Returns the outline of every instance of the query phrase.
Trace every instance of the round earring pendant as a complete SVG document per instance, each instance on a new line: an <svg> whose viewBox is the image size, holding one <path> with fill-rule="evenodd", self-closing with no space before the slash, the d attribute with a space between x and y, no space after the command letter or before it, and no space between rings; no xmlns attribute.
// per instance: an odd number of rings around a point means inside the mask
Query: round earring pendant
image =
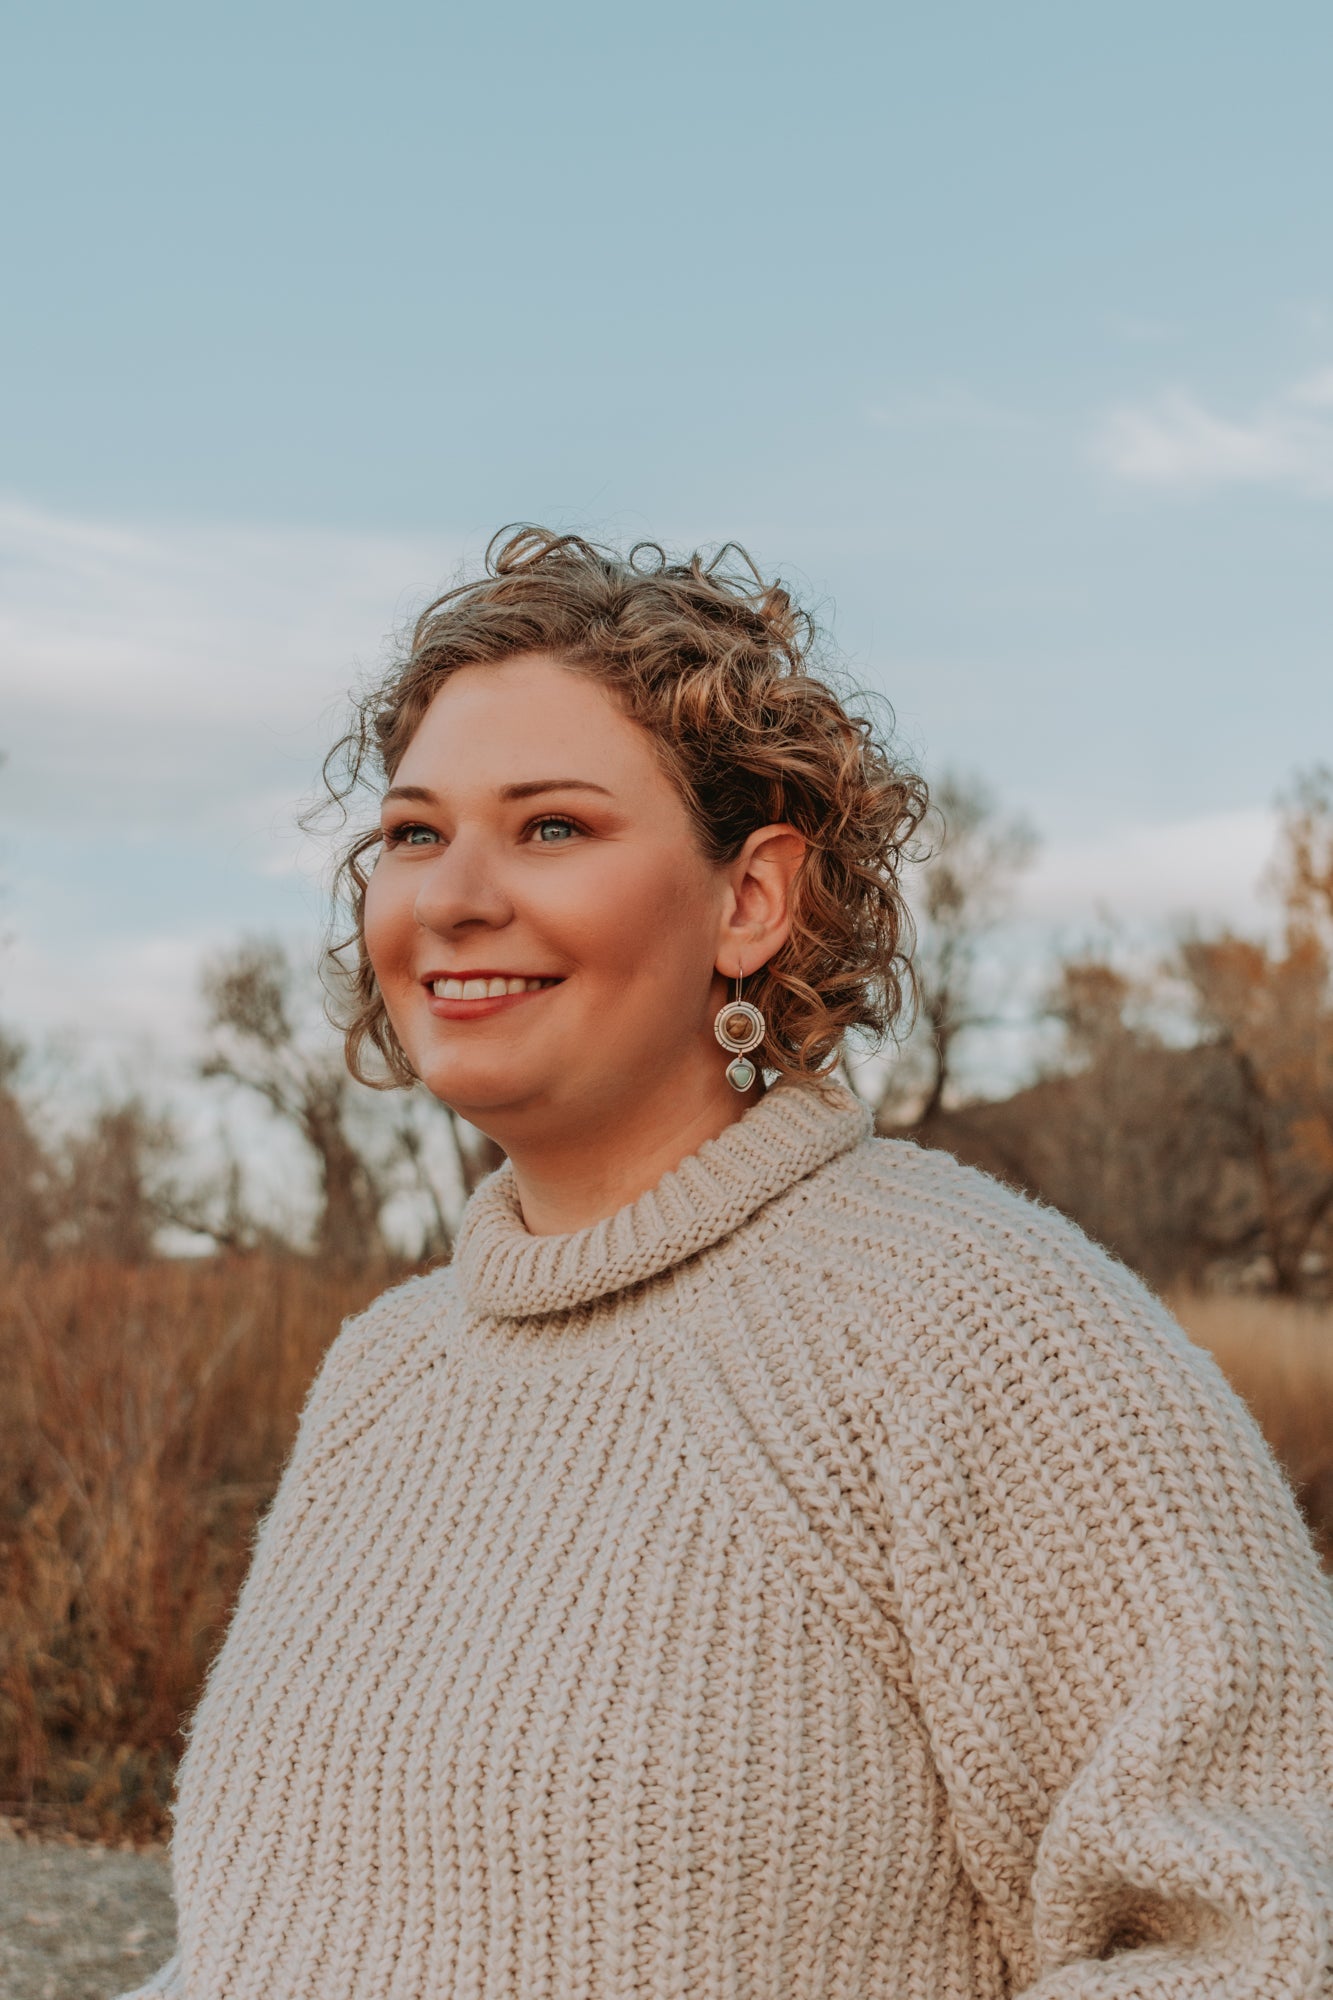
<svg viewBox="0 0 1333 2000"><path fill-rule="evenodd" d="M720 1009L715 1019L715 1035L722 1047L740 1055L758 1047L764 1038L765 1024L760 1010L748 1001L732 1001Z"/></svg>
<svg viewBox="0 0 1333 2000"><path fill-rule="evenodd" d="M744 1092L754 1083L757 1073L755 1067L744 1055L735 1058L728 1066L725 1072L727 1080L737 1091Z"/></svg>

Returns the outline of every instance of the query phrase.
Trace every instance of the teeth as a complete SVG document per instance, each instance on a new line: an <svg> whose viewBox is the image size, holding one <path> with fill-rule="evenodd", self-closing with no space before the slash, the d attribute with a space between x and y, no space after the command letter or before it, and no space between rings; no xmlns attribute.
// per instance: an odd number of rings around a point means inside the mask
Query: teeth
<svg viewBox="0 0 1333 2000"><path fill-rule="evenodd" d="M498 975L488 978L473 977L465 980L455 977L437 979L431 984L435 996L450 999L497 997L524 992L541 990L556 982L550 979L515 976L507 977Z"/></svg>

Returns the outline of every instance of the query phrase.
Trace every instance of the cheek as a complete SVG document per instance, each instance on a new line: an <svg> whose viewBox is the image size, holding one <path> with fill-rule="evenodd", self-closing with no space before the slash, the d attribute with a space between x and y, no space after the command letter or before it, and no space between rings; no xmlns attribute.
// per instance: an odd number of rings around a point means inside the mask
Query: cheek
<svg viewBox="0 0 1333 2000"><path fill-rule="evenodd" d="M639 979L658 987L697 984L701 964L709 958L715 913L711 882L704 880L699 867L682 862L678 849L662 855L646 856L628 853L608 858L614 863L582 883L563 911L561 926L567 944L588 969L599 968L619 985Z"/></svg>
<svg viewBox="0 0 1333 2000"><path fill-rule="evenodd" d="M386 872L377 867L371 874L366 888L363 909L362 926L366 949L377 978L381 981L391 972L396 960L401 960L409 949L413 926L411 899L403 896L400 885L395 884Z"/></svg>

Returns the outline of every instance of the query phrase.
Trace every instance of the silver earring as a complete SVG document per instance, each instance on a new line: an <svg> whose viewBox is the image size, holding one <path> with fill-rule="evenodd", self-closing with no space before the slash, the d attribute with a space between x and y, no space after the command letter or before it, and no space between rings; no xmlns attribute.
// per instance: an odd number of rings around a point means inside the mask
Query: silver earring
<svg viewBox="0 0 1333 2000"><path fill-rule="evenodd" d="M748 1090L755 1080L757 1073L756 1065L747 1059L748 1052L759 1047L765 1037L766 1027L763 1015L755 1005L740 998L743 974L735 974L735 997L721 1008L715 1018L714 1028L716 1037L721 1046L733 1054L734 1058L724 1072L728 1081L738 1092Z"/></svg>

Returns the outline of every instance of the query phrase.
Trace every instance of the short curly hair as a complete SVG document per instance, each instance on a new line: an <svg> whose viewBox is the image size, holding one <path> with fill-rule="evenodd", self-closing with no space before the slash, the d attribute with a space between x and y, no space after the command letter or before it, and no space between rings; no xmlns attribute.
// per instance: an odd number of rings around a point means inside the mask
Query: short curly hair
<svg viewBox="0 0 1333 2000"><path fill-rule="evenodd" d="M754 828L790 823L808 842L794 881L790 935L771 961L750 976L746 994L762 1009L768 1030L758 1059L772 1072L813 1077L832 1069L852 1028L883 1038L912 1003L912 928L900 881L903 859L929 807L924 780L894 758L865 709L875 697L838 697L827 669L815 670L818 629L778 581L767 583L737 543L675 561L656 542L640 541L622 553L573 535L527 525L501 530L488 545L483 574L442 594L420 614L405 652L357 702L353 722L322 767L328 798L343 809L356 786L390 782L433 697L456 668L539 652L599 680L646 731L689 813L703 854L718 865L733 860ZM390 1023L364 943L365 857L380 841L378 829L366 829L345 845L334 872L335 905L350 914L351 931L325 951L345 999L340 1014L349 1071L376 1088L417 1081ZM366 1069L371 1049L381 1057L388 1076Z"/></svg>

